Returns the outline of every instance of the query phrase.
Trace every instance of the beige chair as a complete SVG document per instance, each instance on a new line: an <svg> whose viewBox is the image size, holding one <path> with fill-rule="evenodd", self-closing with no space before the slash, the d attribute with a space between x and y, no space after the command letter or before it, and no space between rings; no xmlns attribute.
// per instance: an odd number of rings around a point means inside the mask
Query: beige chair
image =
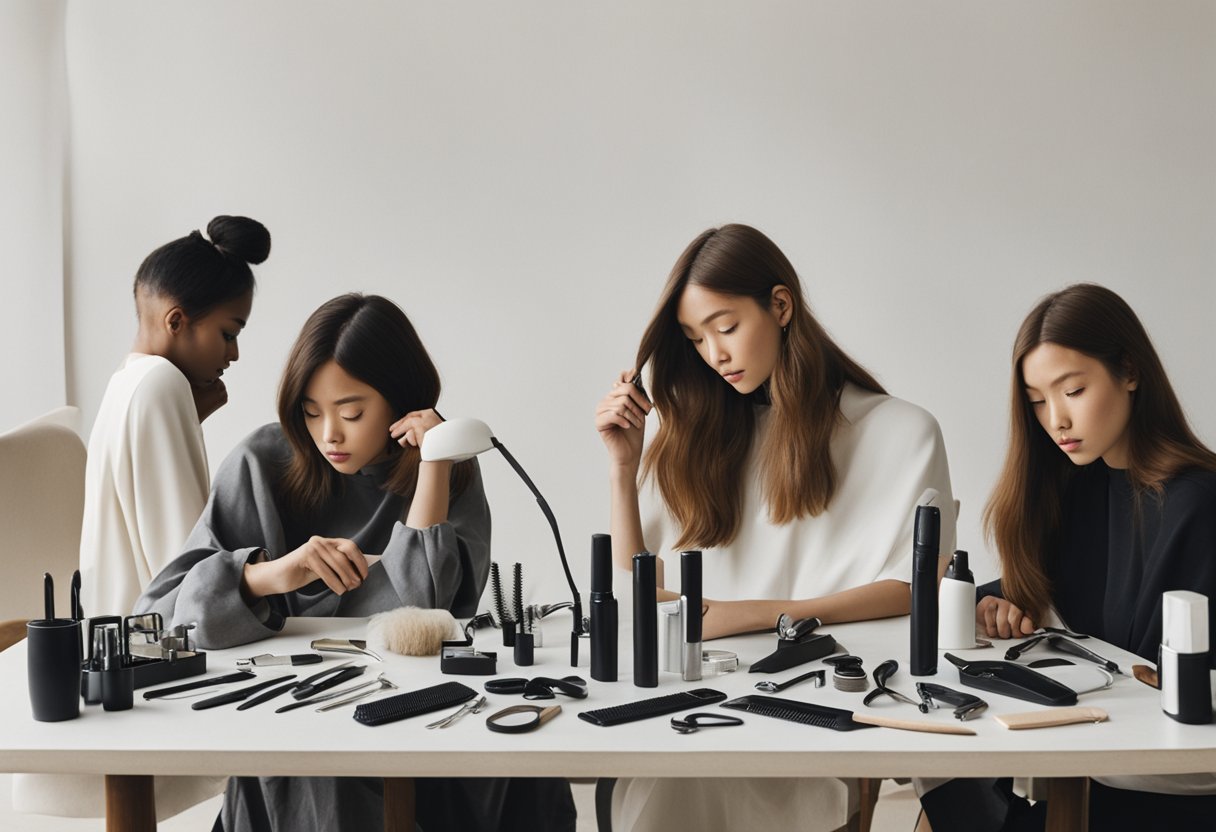
<svg viewBox="0 0 1216 832"><path fill-rule="evenodd" d="M68 425L79 425L79 409L71 407L58 409L0 435L0 536L5 579L0 585L0 633L17 638L0 643L3 650L24 636L24 620L43 617L42 574L49 571L55 580L56 611L60 615L68 615L70 577L79 564L79 550L84 500L86 449L77 431Z"/></svg>

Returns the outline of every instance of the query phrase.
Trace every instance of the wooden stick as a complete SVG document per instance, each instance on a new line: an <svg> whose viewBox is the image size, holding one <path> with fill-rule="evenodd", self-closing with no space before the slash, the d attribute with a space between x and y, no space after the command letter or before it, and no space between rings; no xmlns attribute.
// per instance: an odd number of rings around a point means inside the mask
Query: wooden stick
<svg viewBox="0 0 1216 832"><path fill-rule="evenodd" d="M964 726L931 722L892 719L892 718L854 712L852 717L855 722L871 725L896 729L923 732L975 736L975 731Z"/></svg>
<svg viewBox="0 0 1216 832"><path fill-rule="evenodd" d="M1097 723L1108 720L1108 713L1101 708L1079 706L1075 707L1056 708L1040 711L996 715L995 720L1011 730L1028 729L1089 722Z"/></svg>

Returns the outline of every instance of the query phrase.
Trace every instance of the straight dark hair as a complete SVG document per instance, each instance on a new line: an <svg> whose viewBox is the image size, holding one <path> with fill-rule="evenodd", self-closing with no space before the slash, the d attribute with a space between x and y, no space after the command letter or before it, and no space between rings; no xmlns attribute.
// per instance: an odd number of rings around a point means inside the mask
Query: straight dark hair
<svg viewBox="0 0 1216 832"><path fill-rule="evenodd" d="M303 402L307 385L318 368L332 360L351 376L371 386L384 397L396 415L435 407L441 391L440 375L407 316L396 304L381 296L350 293L327 301L308 318L291 350L278 390L278 416L293 453L282 476L285 504L296 512L309 512L325 504L341 486L342 476L326 461L316 447L304 421ZM402 447L385 434L392 470L383 488L407 499L412 497L417 481L420 453L414 446ZM469 483L473 469L472 460L453 465L451 477L452 494L460 494Z"/></svg>
<svg viewBox="0 0 1216 832"><path fill-rule="evenodd" d="M264 262L270 253L271 239L268 230L256 220L238 216L217 216L207 225L208 241L197 230L159 247L146 257L135 274L134 291L137 300L141 290L153 295L171 298L191 319L202 316L215 307L254 291L255 281L250 265Z"/></svg>
<svg viewBox="0 0 1216 832"><path fill-rule="evenodd" d="M1100 361L1115 380L1135 379L1128 430L1128 479L1137 495L1162 493L1166 480L1188 469L1216 471L1216 455L1199 441L1189 424L1149 336L1131 307L1116 292L1096 284L1075 284L1041 299L1018 330L1012 353L1010 440L1002 472L983 513L984 532L997 547L1002 569L1002 590L1005 598L1028 613L1033 620L1040 620L1051 604L1051 587L1046 562L1057 546L1062 519L1061 504L1068 484L1077 469L1038 422L1026 393L1022 365L1027 354L1044 342L1075 350Z"/></svg>
<svg viewBox="0 0 1216 832"><path fill-rule="evenodd" d="M780 249L764 234L748 225L730 224L700 233L677 259L639 348L635 368L651 365L650 387L659 417L659 427L645 458L643 477L654 475L663 499L681 531L675 548L709 548L729 544L737 536L741 523L744 468L755 431L754 403L771 401L770 427L758 452L760 476L772 523L784 524L801 517L818 515L828 507L837 486L837 473L830 456L830 441L839 419L839 398L846 381L875 393L886 393L872 375L840 349L810 312L796 272ZM747 396L739 395L700 357L679 326L677 308L685 287L691 284L722 294L749 298L768 310L774 286L785 286L791 294L792 312L776 367L764 387Z"/></svg>

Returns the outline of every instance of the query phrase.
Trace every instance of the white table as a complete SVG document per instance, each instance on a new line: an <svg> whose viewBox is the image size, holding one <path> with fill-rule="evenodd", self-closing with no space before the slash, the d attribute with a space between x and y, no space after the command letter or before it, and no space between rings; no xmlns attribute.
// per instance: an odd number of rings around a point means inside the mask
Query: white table
<svg viewBox="0 0 1216 832"><path fill-rule="evenodd" d="M580 670L568 666L568 616L545 622L546 646L537 649L535 666L517 669L495 631L479 633L478 647L499 652L498 673L492 677L440 675L437 658L409 658L383 652L384 664L371 662L364 679L383 671L405 691L455 679L480 692L487 678L577 674L589 679L590 696L581 702L558 696L563 713L534 733L510 735L488 732L483 715L524 700L520 696L490 695L489 709L446 730L425 730L423 717L370 729L351 720L352 706L324 714L307 707L276 716L273 702L239 713L230 706L195 712L190 699L145 701L137 690L134 710L106 713L98 706L85 707L79 720L42 724L31 719L27 693L24 642L0 654L4 727L0 734L0 771L105 773L114 808L109 829L147 829L150 778L130 775L173 774L424 777L533 776L602 777L643 776L811 776L878 777L1028 776L1075 779L1091 775L1216 771L1216 725L1186 726L1161 713L1158 693L1129 677L1119 677L1111 689L1083 695L1080 703L1107 709L1111 721L1012 733L993 721L992 714L1034 710L1039 706L977 691L991 705L982 717L965 723L978 732L972 737L917 733L882 728L842 733L731 711L745 719L747 725L677 736L663 717L604 729L575 718L577 712L697 687L712 687L732 697L756 692L753 683L764 678L785 679L821 664L810 664L771 676L739 672L690 684L662 672L657 690L633 687L628 632L622 631L619 683L590 682L588 642L583 644ZM908 619L900 619L825 627L849 651L865 658L867 671L886 658L898 658L902 667L888 685L914 697L916 680L907 674ZM235 670L235 659L265 652L304 653L314 637L364 638L363 619L292 619L276 639L208 654L209 675ZM829 685L818 690L806 682L778 695L862 711L861 695L838 692ZM723 639L709 646L737 651L744 667L772 650L776 639L770 634ZM911 706L882 698L872 712L896 717L958 724L947 708L922 716ZM1085 807L1065 809L1064 800L1053 809L1052 825L1069 829ZM1090 644L1126 669L1141 659L1101 643ZM960 689L957 671L942 661L935 681ZM992 649L959 652L970 658L1002 658L1007 642ZM293 669L302 677L339 660ZM287 674L287 668L266 668L260 675ZM1041 646L1025 656L1027 660L1047 654Z"/></svg>

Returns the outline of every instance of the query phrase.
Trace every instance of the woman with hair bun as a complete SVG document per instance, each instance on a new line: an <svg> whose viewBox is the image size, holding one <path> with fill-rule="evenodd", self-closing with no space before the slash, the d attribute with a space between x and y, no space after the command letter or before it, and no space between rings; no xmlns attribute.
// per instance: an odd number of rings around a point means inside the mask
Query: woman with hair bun
<svg viewBox="0 0 1216 832"><path fill-rule="evenodd" d="M207 225L207 238L197 231L161 246L147 256L137 271L133 288L139 327L130 353L109 381L89 438L84 514L81 538L82 604L89 615L127 614L144 588L178 552L206 503L210 479L201 423L228 401L222 374L239 356L237 341L249 318L256 284L250 265L262 263L270 253L271 235L260 222L240 216L217 216Z"/></svg>

